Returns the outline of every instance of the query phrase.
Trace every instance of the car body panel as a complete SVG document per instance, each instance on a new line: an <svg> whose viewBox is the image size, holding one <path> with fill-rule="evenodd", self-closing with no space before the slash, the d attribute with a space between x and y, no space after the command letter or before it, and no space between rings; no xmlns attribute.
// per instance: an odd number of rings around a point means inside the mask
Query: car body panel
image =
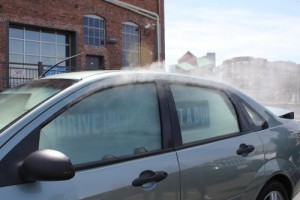
<svg viewBox="0 0 300 200"><path fill-rule="evenodd" d="M265 167L266 181L269 181L273 177L277 175L283 175L287 177L290 181L292 185L296 188L295 194L299 191L300 165L300 147L299 138L300 132L299 125L297 122L290 120L281 120L286 122L283 125L271 128L268 132L259 135L264 145L265 153Z"/></svg>
<svg viewBox="0 0 300 200"><path fill-rule="evenodd" d="M182 185L182 199L205 199L204 196L207 195L211 198L216 200L236 198L240 198L244 192L260 184L264 181L264 173L259 174L257 173L264 163L263 148L262 144L256 133L252 133L239 136L206 144L198 145L194 147L184 149L177 152L181 171ZM236 152L239 147L243 143L255 146L255 150L247 155L237 155Z"/></svg>
<svg viewBox="0 0 300 200"><path fill-rule="evenodd" d="M48 182L46 181L9 186L0 188L1 195L8 199L20 199L20 197L25 200L39 199L50 200L67 200L82 199L86 200L99 199L105 200L118 199L146 199L154 196L158 199L179 199L179 172L176 155L174 152L159 155L121 163L92 169L77 171L75 176L72 180ZM132 181L137 178L138 178L141 172L146 170L161 171L165 171L168 173L168 177L163 181L156 183L151 183L148 187L150 188L132 187Z"/></svg>

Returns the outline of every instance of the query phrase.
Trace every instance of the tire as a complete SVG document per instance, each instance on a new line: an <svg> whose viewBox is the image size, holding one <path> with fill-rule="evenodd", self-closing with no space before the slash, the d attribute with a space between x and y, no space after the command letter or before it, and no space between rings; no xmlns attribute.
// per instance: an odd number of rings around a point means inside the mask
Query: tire
<svg viewBox="0 0 300 200"><path fill-rule="evenodd" d="M285 188L282 184L277 181L273 181L275 182L270 182L269 184L264 187L258 196L256 200L290 200L288 196L287 192Z"/></svg>

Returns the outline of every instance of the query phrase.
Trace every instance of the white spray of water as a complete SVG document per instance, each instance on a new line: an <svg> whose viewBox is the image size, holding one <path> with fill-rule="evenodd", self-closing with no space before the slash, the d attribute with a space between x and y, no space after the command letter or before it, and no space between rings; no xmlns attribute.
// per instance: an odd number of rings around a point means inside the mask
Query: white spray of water
<svg viewBox="0 0 300 200"><path fill-rule="evenodd" d="M186 74L192 75L200 77L224 82L241 90L264 105L269 106L287 109L295 112L295 118L300 120L300 82L299 78L300 72L300 65L289 61L280 61L270 62L266 59L249 57L236 57L229 60L224 61L222 65L218 66L210 71L206 69L198 68L195 70L186 72Z"/></svg>

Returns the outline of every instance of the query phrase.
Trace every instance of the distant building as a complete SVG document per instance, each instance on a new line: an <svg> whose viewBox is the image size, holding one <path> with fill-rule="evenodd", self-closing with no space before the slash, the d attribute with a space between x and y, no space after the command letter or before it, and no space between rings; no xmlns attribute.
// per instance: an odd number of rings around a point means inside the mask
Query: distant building
<svg viewBox="0 0 300 200"><path fill-rule="evenodd" d="M50 0L46 1L38 0L10 0L8 1L1 1L0 6L0 90L9 87L22 83L37 76L37 65L39 61L44 66L50 66L72 55L83 53L84 55L78 57L64 62L59 65L58 71L71 70L71 71L105 69L119 69L123 67L132 67L143 66L159 60L164 60L164 0L116 0L112 1L108 0L79 0L75 1L65 0Z"/></svg>
<svg viewBox="0 0 300 200"><path fill-rule="evenodd" d="M197 57L189 51L185 53L178 61L179 65L181 63L187 63L191 65L196 66L198 65L197 61Z"/></svg>
<svg viewBox="0 0 300 200"><path fill-rule="evenodd" d="M207 53L207 55L198 58L193 54L189 51L188 51L178 60L178 64L176 65L175 66L175 72L179 72L180 73L196 75L203 76L211 76L216 65L215 63L216 63L215 53Z"/></svg>
<svg viewBox="0 0 300 200"><path fill-rule="evenodd" d="M266 59L262 58L255 58L247 56L242 57L235 57L231 59L225 60L222 65L218 67L217 73L220 79L230 83L236 87L246 92L258 100L262 102L269 103L277 103L300 102L300 82L298 76L300 73L300 65L292 62L286 61L282 61L270 62Z"/></svg>
<svg viewBox="0 0 300 200"><path fill-rule="evenodd" d="M220 76L222 80L233 83L236 87L242 88L245 90L251 89L256 90L261 88L262 86L262 81L260 81L260 76L262 76L266 73L267 61L266 59L256 58L251 57L247 56L242 56L244 57L235 57L231 59L223 61L223 65L219 67Z"/></svg>

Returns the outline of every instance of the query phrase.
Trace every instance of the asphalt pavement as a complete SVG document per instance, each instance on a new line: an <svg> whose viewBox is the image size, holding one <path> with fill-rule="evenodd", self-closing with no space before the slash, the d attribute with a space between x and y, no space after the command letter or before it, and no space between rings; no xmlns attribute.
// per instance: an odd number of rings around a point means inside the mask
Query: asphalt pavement
<svg viewBox="0 0 300 200"><path fill-rule="evenodd" d="M292 200L300 200L300 193L296 194L298 195Z"/></svg>

